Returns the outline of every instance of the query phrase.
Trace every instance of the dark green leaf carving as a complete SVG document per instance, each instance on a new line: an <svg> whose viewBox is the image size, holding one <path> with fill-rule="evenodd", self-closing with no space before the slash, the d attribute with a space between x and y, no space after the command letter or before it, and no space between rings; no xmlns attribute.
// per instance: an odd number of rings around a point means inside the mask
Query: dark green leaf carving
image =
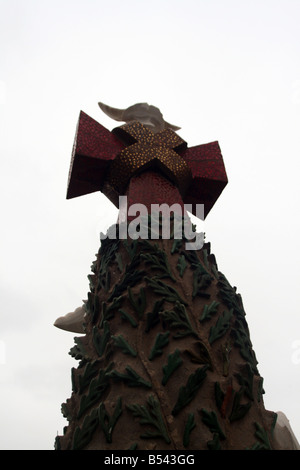
<svg viewBox="0 0 300 470"><path fill-rule="evenodd" d="M127 354L132 356L135 357L137 356L137 352L131 347L121 334L116 336L111 336L116 346L120 348L124 354Z"/></svg>
<svg viewBox="0 0 300 470"><path fill-rule="evenodd" d="M162 295L165 301L174 302L178 301L183 304L187 305L185 301L182 300L175 288L172 287L155 277L151 278L145 277L149 285L154 291L157 295Z"/></svg>
<svg viewBox="0 0 300 470"><path fill-rule="evenodd" d="M146 322L146 327L145 331L147 332L157 324L159 323L160 319L159 314L163 307L164 301L163 299L156 301L154 306L152 312L147 313Z"/></svg>
<svg viewBox="0 0 300 470"><path fill-rule="evenodd" d="M98 279L97 291L103 288L108 292L110 285L110 273L108 268L111 263L115 260L115 256L118 249L119 244L119 240L115 240L108 238L106 238L101 240L101 246L98 255L99 262Z"/></svg>
<svg viewBox="0 0 300 470"><path fill-rule="evenodd" d="M149 265L151 269L157 270L161 272L161 276L158 276L159 278L164 277L168 277L175 281L175 280L172 274L168 261L166 253L162 250L161 251L157 245L151 245L151 251L153 252L149 253L141 254L141 258L145 261L145 263Z"/></svg>
<svg viewBox="0 0 300 470"><path fill-rule="evenodd" d="M98 278L97 291L103 289L106 291L108 291L110 287L111 275L110 277L110 272L108 269L101 275L99 272Z"/></svg>
<svg viewBox="0 0 300 470"><path fill-rule="evenodd" d="M217 313L218 305L219 307L219 302L213 301L210 305L206 305L204 306L202 314L199 320L201 322L202 322L211 318L211 316Z"/></svg>
<svg viewBox="0 0 300 470"><path fill-rule="evenodd" d="M173 244L171 250L171 254L177 253L181 249L183 241L182 239L174 239Z"/></svg>
<svg viewBox="0 0 300 470"><path fill-rule="evenodd" d="M77 388L75 377L75 370L76 370L75 368L71 368L71 375L72 391L75 393L77 393L78 389Z"/></svg>
<svg viewBox="0 0 300 470"><path fill-rule="evenodd" d="M155 342L152 348L149 356L149 360L153 360L156 356L162 355L163 351L163 349L169 342L169 336L170 332L168 331L165 333L158 333L156 337Z"/></svg>
<svg viewBox="0 0 300 470"><path fill-rule="evenodd" d="M81 360L84 361L89 360L89 357L87 353L83 343L81 337L76 337L74 338L75 346L72 347L69 352L69 355L73 357L77 360Z"/></svg>
<svg viewBox="0 0 300 470"><path fill-rule="evenodd" d="M216 413L213 411L210 412L204 409L201 410L202 414L202 420L204 424L208 427L213 434L218 434L219 438L222 440L226 439L226 437L220 426Z"/></svg>
<svg viewBox="0 0 300 470"><path fill-rule="evenodd" d="M146 272L135 269L132 269L132 266L127 266L125 272L125 273L122 279L119 283L115 285L111 294L108 299L111 300L115 297L118 297L123 294L123 293L128 287L128 286L132 287L138 283L143 277L145 273Z"/></svg>
<svg viewBox="0 0 300 470"><path fill-rule="evenodd" d="M117 264L120 272L123 272L123 263L121 254L118 251L115 256L116 258Z"/></svg>
<svg viewBox="0 0 300 470"><path fill-rule="evenodd" d="M113 370L107 375L111 378L116 380L120 380L124 382L130 387L138 387L142 386L147 388L151 388L152 387L151 383L145 380L135 371L129 366L128 365L125 369L127 373L125 374L120 373L115 370Z"/></svg>
<svg viewBox="0 0 300 470"><path fill-rule="evenodd" d="M165 322L167 322L171 328L180 330L174 335L174 338L181 338L190 335L198 337L197 333L196 333L191 324L189 319L184 305L176 301L173 310L163 311L161 314L161 316Z"/></svg>
<svg viewBox="0 0 300 470"><path fill-rule="evenodd" d="M96 285L95 287L95 282L96 276L94 274L90 274L86 277L88 277L89 283L89 287L92 293L94 293L95 289Z"/></svg>
<svg viewBox="0 0 300 470"><path fill-rule="evenodd" d="M110 329L108 321L104 321L103 324L103 334L100 334L98 327L94 326L92 331L93 343L97 352L100 358L102 356L104 352L108 342L110 338Z"/></svg>
<svg viewBox="0 0 300 470"><path fill-rule="evenodd" d="M97 377L92 380L89 387L88 394L81 397L79 409L77 417L78 419L85 413L87 409L93 405L98 401L100 401L102 395L107 388L109 384L107 375L113 366L112 362L106 369L102 369Z"/></svg>
<svg viewBox="0 0 300 470"><path fill-rule="evenodd" d="M87 300L84 304L84 308L88 315L90 315L92 320L92 323L96 323L95 322L99 314L100 308L99 299L97 295L90 292L89 291Z"/></svg>
<svg viewBox="0 0 300 470"><path fill-rule="evenodd" d="M203 267L200 263L199 263L194 271L193 276L193 290L192 294L193 298L197 296L209 298L210 294L203 292L210 285L212 281L212 277L211 276Z"/></svg>
<svg viewBox="0 0 300 470"><path fill-rule="evenodd" d="M241 355L249 364L255 374L258 374L257 367L257 362L248 333L244 326L243 322L239 320L236 320L233 328L231 334L234 338L234 345L238 347Z"/></svg>
<svg viewBox="0 0 300 470"><path fill-rule="evenodd" d="M189 447L190 435L192 431L196 426L194 417L194 413L190 413L188 416L188 418L185 426L183 438L183 443L184 447Z"/></svg>
<svg viewBox="0 0 300 470"><path fill-rule="evenodd" d="M241 387L243 388L244 392L249 399L252 400L254 399L253 394L253 379L254 375L252 370L248 362L245 366L245 373L246 374L242 375L239 373L235 374Z"/></svg>
<svg viewBox="0 0 300 470"><path fill-rule="evenodd" d="M132 326L132 327L136 328L138 325L138 324L131 315L126 312L125 310L121 309L119 309L119 311L121 314L121 318L129 322Z"/></svg>
<svg viewBox="0 0 300 470"><path fill-rule="evenodd" d="M170 377L173 373L183 362L182 358L180 356L180 352L177 348L172 355L171 353L168 357L168 360L167 365L163 366L163 374L162 385L166 385L166 384Z"/></svg>
<svg viewBox="0 0 300 470"><path fill-rule="evenodd" d="M180 387L178 395L177 401L171 413L175 416L181 411L181 409L191 402L194 397L201 386L203 382L206 377L207 366L206 365L201 368L198 368L194 373L189 376L187 383L185 386Z"/></svg>
<svg viewBox="0 0 300 470"><path fill-rule="evenodd" d="M117 401L115 409L112 416L109 415L106 410L105 407L104 403L101 403L98 409L98 414L100 425L105 435L107 443L112 443L112 433L115 426L118 420L122 413L122 401L120 396Z"/></svg>
<svg viewBox="0 0 300 470"><path fill-rule="evenodd" d="M244 320L245 314L246 316L244 309L241 297L240 295L236 293L236 288L231 286L227 279L223 274L219 272L219 278L218 285L221 297L226 306L230 309L233 309L234 313L242 319Z"/></svg>
<svg viewBox="0 0 300 470"><path fill-rule="evenodd" d="M265 392L263 388L263 382L264 380L261 376L258 384L257 399L259 403L262 399L262 396Z"/></svg>
<svg viewBox="0 0 300 470"><path fill-rule="evenodd" d="M95 361L91 362L88 362L86 365L82 374L78 376L79 392L81 395L84 390L90 383L92 379L97 373L99 369L99 361Z"/></svg>
<svg viewBox="0 0 300 470"><path fill-rule="evenodd" d="M137 313L140 319L143 315L146 307L146 300L145 289L142 287L140 290L139 295L135 298L132 293L132 292L129 286L128 289L128 297L130 302L134 309Z"/></svg>
<svg viewBox="0 0 300 470"><path fill-rule="evenodd" d="M222 345L221 349L223 364L223 376L227 377L229 373L230 361L230 357L231 347L229 343L227 342L223 345Z"/></svg>
<svg viewBox="0 0 300 470"><path fill-rule="evenodd" d="M232 409L231 413L229 417L230 422L232 422L243 418L248 412L251 406L251 402L244 404L240 404L243 393L243 389L240 389L239 392L235 392L234 397Z"/></svg>
<svg viewBox="0 0 300 470"><path fill-rule="evenodd" d="M213 439L207 442L208 451L209 450L221 450L221 446L219 434L215 433L213 436Z"/></svg>
<svg viewBox="0 0 300 470"><path fill-rule="evenodd" d="M140 425L148 425L154 427L154 431L147 430L144 434L141 435L141 438L163 438L168 445L171 442L163 419L159 402L151 394L147 401L147 407L143 405L135 404L126 406L132 412L135 417L140 417Z"/></svg>
<svg viewBox="0 0 300 470"><path fill-rule="evenodd" d="M107 321L113 318L115 310L120 308L123 298L122 296L118 297L114 297L111 303L108 304L105 302L102 303L102 310L101 315L100 328L102 328L105 320L106 321Z"/></svg>
<svg viewBox="0 0 300 470"><path fill-rule="evenodd" d="M186 349L185 352L189 357L191 361L191 362L201 364L207 364L210 369L213 370L213 368L211 358L209 353L208 350L203 342L199 340L200 341L197 341L195 345L196 347L196 352L191 349Z"/></svg>
<svg viewBox="0 0 300 470"><path fill-rule="evenodd" d="M75 429L72 446L72 450L79 450L83 449L88 445L92 438L95 431L99 424L98 411L96 408L91 413L91 414L85 417L81 429L79 426Z"/></svg>
<svg viewBox="0 0 300 470"><path fill-rule="evenodd" d="M255 435L261 442L256 444L252 449L259 450L272 450L272 449L267 432L259 423L255 422L255 426L256 430Z"/></svg>
<svg viewBox="0 0 300 470"><path fill-rule="evenodd" d="M184 255L181 255L178 259L177 268L179 272L180 277L183 277L184 272L188 265L187 264Z"/></svg>
<svg viewBox="0 0 300 470"><path fill-rule="evenodd" d="M228 330L230 326L230 322L233 315L233 310L228 310L230 311L224 311L222 316L219 317L217 321L215 326L211 327L209 337L209 343L211 344L218 339L225 335Z"/></svg>

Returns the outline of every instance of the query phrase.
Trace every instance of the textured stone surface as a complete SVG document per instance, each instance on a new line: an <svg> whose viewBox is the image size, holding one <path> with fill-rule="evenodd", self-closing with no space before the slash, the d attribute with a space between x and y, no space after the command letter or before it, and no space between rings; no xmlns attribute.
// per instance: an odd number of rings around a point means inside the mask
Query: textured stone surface
<svg viewBox="0 0 300 470"><path fill-rule="evenodd" d="M72 371L72 395L61 407L68 422L63 435L56 438L56 449L133 449L180 450L223 449L280 449L273 435L277 415L265 409L263 401L263 380L259 373L250 338L241 297L218 269L214 255L210 254L210 244L205 244L199 252L185 250L185 240L105 240L102 244L89 276L91 289L88 295L85 335L75 338L75 345L69 353L80 362Z"/></svg>

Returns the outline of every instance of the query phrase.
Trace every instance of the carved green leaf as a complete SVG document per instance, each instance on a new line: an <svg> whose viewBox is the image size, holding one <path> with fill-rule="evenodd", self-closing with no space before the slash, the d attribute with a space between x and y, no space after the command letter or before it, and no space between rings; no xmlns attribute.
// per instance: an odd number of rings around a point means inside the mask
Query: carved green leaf
<svg viewBox="0 0 300 470"><path fill-rule="evenodd" d="M159 323L160 319L159 314L163 307L164 301L163 299L156 301L154 306L152 312L147 313L146 322L146 327L145 331L147 332L157 324Z"/></svg>
<svg viewBox="0 0 300 470"><path fill-rule="evenodd" d="M82 341L81 337L75 337L74 339L75 345L70 349L69 354L77 360L82 360L83 362L90 359L87 353L84 345Z"/></svg>
<svg viewBox="0 0 300 470"><path fill-rule="evenodd" d="M72 450L79 450L83 449L88 445L92 438L95 431L99 424L98 411L96 408L91 413L91 414L85 417L81 429L79 426L75 429L72 446Z"/></svg>
<svg viewBox="0 0 300 470"><path fill-rule="evenodd" d="M163 368L163 374L162 385L166 385L166 384L170 377L173 373L183 362L182 358L180 356L180 352L177 348L172 355L171 353L168 357L168 361L167 363Z"/></svg>
<svg viewBox="0 0 300 470"><path fill-rule="evenodd" d="M92 323L96 323L95 322L99 314L100 309L99 298L95 293L89 292L87 301L84 304L84 308L87 314L91 316Z"/></svg>
<svg viewBox="0 0 300 470"><path fill-rule="evenodd" d="M105 407L104 403L101 403L98 410L98 415L100 424L105 435L107 443L111 443L112 441L112 433L115 426L118 420L122 413L122 401L120 396L117 401L115 409L112 416L109 415L106 410Z"/></svg>
<svg viewBox="0 0 300 470"><path fill-rule="evenodd" d="M115 255L119 270L121 273L123 270L123 263L121 254L118 252L117 251L116 255Z"/></svg>
<svg viewBox="0 0 300 470"><path fill-rule="evenodd" d="M188 265L186 262L184 255L181 255L178 259L177 268L179 272L180 277L183 277L184 272Z"/></svg>
<svg viewBox="0 0 300 470"><path fill-rule="evenodd" d="M230 311L225 311L218 319L215 325L211 327L209 337L209 343L211 344L218 339L225 335L228 330L230 326L230 322L233 315L233 310L228 310Z"/></svg>
<svg viewBox="0 0 300 470"><path fill-rule="evenodd" d="M171 442L163 419L159 402L151 395L147 401L147 407L143 405L135 404L126 406L131 411L135 417L140 417L140 425L147 425L153 427L154 431L147 430L144 434L141 435L141 438L163 438L168 445Z"/></svg>
<svg viewBox="0 0 300 470"><path fill-rule="evenodd" d="M216 413L213 411L210 412L204 409L202 409L202 420L204 424L208 427L213 434L218 434L219 438L223 441L226 437L220 426Z"/></svg>
<svg viewBox="0 0 300 470"><path fill-rule="evenodd" d="M192 401L203 382L206 377L207 364L201 368L198 368L194 373L189 376L187 383L185 386L180 387L178 395L177 401L172 411L172 413L175 417L181 410L184 407Z"/></svg>
<svg viewBox="0 0 300 470"><path fill-rule="evenodd" d="M132 356L135 357L137 356L137 352L132 348L121 334L116 336L111 336L116 346L120 348L124 354L127 354Z"/></svg>
<svg viewBox="0 0 300 470"><path fill-rule="evenodd" d="M190 349L186 349L185 352L189 357L191 361L191 362L201 364L207 364L212 371L213 368L211 358L209 353L208 350L203 342L199 340L198 342L197 340L196 347L197 351L196 352Z"/></svg>
<svg viewBox="0 0 300 470"><path fill-rule="evenodd" d="M194 271L193 276L193 289L192 296L193 298L197 296L209 298L210 294L203 292L210 285L212 281L212 277L211 276L203 267L200 263L199 263Z"/></svg>
<svg viewBox="0 0 300 470"><path fill-rule="evenodd" d="M115 310L120 308L123 299L122 295L118 297L114 297L110 303L103 302L102 304L101 319L99 327L102 328L104 324L104 321L108 321L114 317L114 312Z"/></svg>
<svg viewBox="0 0 300 470"><path fill-rule="evenodd" d="M119 297L128 287L132 287L138 283L144 276L145 272L137 269L138 259L139 258L135 258L131 261L130 265L126 266L125 272L120 282L114 286L113 290L110 296L109 295L109 300L111 300L115 297Z"/></svg>
<svg viewBox="0 0 300 470"><path fill-rule="evenodd" d="M157 270L161 272L160 278L163 277L168 277L172 279L173 280L175 280L172 274L165 251L159 249L157 245L151 245L152 247L152 253L149 253L141 254L141 258L145 261L145 263L149 265L151 269Z"/></svg>
<svg viewBox="0 0 300 470"><path fill-rule="evenodd" d="M174 239L173 244L171 250L171 254L177 253L181 249L183 241L182 239Z"/></svg>
<svg viewBox="0 0 300 470"><path fill-rule="evenodd" d="M90 274L86 277L88 277L89 283L89 287L92 293L94 293L95 289L96 285L95 287L95 282L96 276L94 274Z"/></svg>
<svg viewBox="0 0 300 470"><path fill-rule="evenodd" d="M99 369L99 361L95 361L91 362L88 362L86 365L82 374L78 376L79 392L81 395L84 390L90 383L92 379L97 373Z"/></svg>
<svg viewBox="0 0 300 470"><path fill-rule="evenodd" d="M131 304L141 319L143 315L146 307L146 299L145 290L142 286L138 295L139 296L134 297L132 291L130 287L128 287L128 297Z"/></svg>
<svg viewBox="0 0 300 470"><path fill-rule="evenodd" d="M174 338L181 338L190 335L198 337L197 333L196 333L191 324L184 305L176 301L173 310L163 311L161 315L164 321L168 323L170 327L179 330L174 336Z"/></svg>
<svg viewBox="0 0 300 470"><path fill-rule="evenodd" d="M263 382L264 380L261 376L260 379L258 383L257 398L258 402L260 402L262 400L262 396L265 392L263 388Z"/></svg>
<svg viewBox="0 0 300 470"><path fill-rule="evenodd" d="M190 435L192 431L196 426L194 417L194 413L190 413L188 416L188 418L185 426L183 438L183 443L184 447L189 447Z"/></svg>
<svg viewBox="0 0 300 470"><path fill-rule="evenodd" d="M221 350L223 363L223 376L227 377L229 373L230 362L230 358L231 346L227 341L225 344L221 346Z"/></svg>
<svg viewBox="0 0 300 470"><path fill-rule="evenodd" d="M252 345L247 331L243 322L237 319L233 328L231 334L234 338L234 345L238 347L241 355L249 364L255 374L258 374L257 367L257 362L255 354L252 348Z"/></svg>
<svg viewBox="0 0 300 470"><path fill-rule="evenodd" d="M163 349L169 342L169 336L170 332L168 331L165 333L158 333L155 340L154 344L152 348L149 356L149 360L153 360L155 357L160 355L163 353Z"/></svg>
<svg viewBox="0 0 300 470"><path fill-rule="evenodd" d="M261 441L261 445L260 443L257 448L258 448L261 450L272 450L272 449L267 432L259 423L255 422L255 425L256 429L255 436Z"/></svg>
<svg viewBox="0 0 300 470"><path fill-rule="evenodd" d="M234 374L237 378L239 383L243 389L247 397L251 400L253 400L253 379L254 375L252 370L249 364L247 363L245 367L245 374L241 375L240 373Z"/></svg>
<svg viewBox="0 0 300 470"><path fill-rule="evenodd" d="M121 318L129 322L132 326L132 327L136 328L138 325L138 324L133 317L124 310L123 309L119 309L119 311L121 314Z"/></svg>
<svg viewBox="0 0 300 470"><path fill-rule="evenodd" d="M166 284L161 280L155 277L151 278L145 277L149 285L154 291L157 294L163 296L163 297L165 301L174 302L178 301L183 304L187 305L185 301L181 299L180 295L178 293L175 288Z"/></svg>
<svg viewBox="0 0 300 470"><path fill-rule="evenodd" d="M248 412L251 406L251 402L244 404L240 404L243 393L243 389L240 389L239 392L235 392L234 397L232 409L231 413L229 417L230 422L232 422L243 418Z"/></svg>
<svg viewBox="0 0 300 470"><path fill-rule="evenodd" d="M105 350L107 344L110 338L110 329L108 321L104 321L103 324L103 334L100 334L98 327L94 326L92 331L93 343L97 352L100 358L102 356Z"/></svg>
<svg viewBox="0 0 300 470"><path fill-rule="evenodd" d="M98 401L99 401L102 395L107 388L109 384L107 373L113 368L111 363L106 369L102 369L97 377L92 380L89 387L88 394L82 396L80 401L79 410L77 416L78 419L85 413L87 409L93 405Z"/></svg>
<svg viewBox="0 0 300 470"><path fill-rule="evenodd" d="M112 370L108 375L109 377L113 379L122 381L126 383L129 387L138 387L143 386L147 388L151 388L152 387L151 383L145 380L135 371L129 366L128 365L125 369L127 373L123 374L115 370Z"/></svg>
<svg viewBox="0 0 300 470"><path fill-rule="evenodd" d="M206 305L204 306L202 314L199 320L201 322L202 322L211 318L211 316L217 313L218 305L219 307L219 302L215 301L213 301L210 305Z"/></svg>
<svg viewBox="0 0 300 470"><path fill-rule="evenodd" d="M234 313L243 319L246 315L244 309L241 297L240 295L236 293L236 288L231 286L227 279L221 272L218 273L219 277L218 286L219 287L220 295L222 299L225 304L229 309L233 309Z"/></svg>

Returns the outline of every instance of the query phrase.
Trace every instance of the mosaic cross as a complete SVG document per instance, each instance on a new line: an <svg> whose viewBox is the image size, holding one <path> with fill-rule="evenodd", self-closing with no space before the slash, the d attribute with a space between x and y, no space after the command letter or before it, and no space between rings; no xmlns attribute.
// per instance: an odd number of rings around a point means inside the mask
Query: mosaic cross
<svg viewBox="0 0 300 470"><path fill-rule="evenodd" d="M131 122L110 131L81 111L79 118L73 149L68 182L67 199L98 191L103 193L119 208L119 196L127 196L129 205L133 203L141 203L150 208L150 204L159 203L190 205L192 214L197 215L196 208L197 204L204 204L204 219L213 206L228 182L225 168L220 148L217 141L188 148L186 142L172 130L168 128L156 133L152 131L138 121Z"/></svg>

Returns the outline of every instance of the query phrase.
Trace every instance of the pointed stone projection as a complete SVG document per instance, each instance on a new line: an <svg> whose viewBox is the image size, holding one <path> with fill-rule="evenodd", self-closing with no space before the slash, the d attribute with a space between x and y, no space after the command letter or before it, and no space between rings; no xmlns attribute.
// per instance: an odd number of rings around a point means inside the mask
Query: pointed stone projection
<svg viewBox="0 0 300 470"><path fill-rule="evenodd" d="M74 344L69 353L77 362L71 371L71 395L62 406L62 412L67 421L63 434L55 438L55 448L61 450L214 450L271 449L296 448L290 436L281 445L276 426L277 414L265 409L263 398L264 390L251 340L242 299L236 289L219 269L209 243L193 244L199 237L187 219L186 209L197 215L197 205L204 205L204 219L228 182L219 145L215 142L190 148L171 128L167 127L155 133L139 121L129 122L110 132L81 111L72 156L67 197L74 197L100 190L118 207L120 198L127 197L124 217L104 236L88 277L91 286L84 307L83 334L74 338ZM136 219L130 213L133 204L147 208L134 226L137 232L130 231ZM175 211L160 210L163 203L177 205ZM169 226L168 237L164 235L165 223Z"/></svg>

